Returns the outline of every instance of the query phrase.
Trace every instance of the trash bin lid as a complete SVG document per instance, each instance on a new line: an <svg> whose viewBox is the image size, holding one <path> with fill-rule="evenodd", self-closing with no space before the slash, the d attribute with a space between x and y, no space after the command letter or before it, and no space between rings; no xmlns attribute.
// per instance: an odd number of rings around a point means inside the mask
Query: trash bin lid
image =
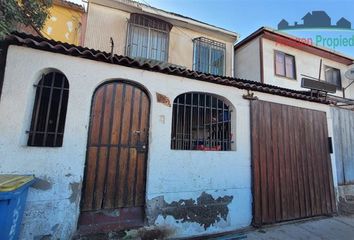
<svg viewBox="0 0 354 240"><path fill-rule="evenodd" d="M0 192L6 192L15 190L19 188L25 184L33 180L35 176L31 175L20 175L4 174L0 174Z"/></svg>

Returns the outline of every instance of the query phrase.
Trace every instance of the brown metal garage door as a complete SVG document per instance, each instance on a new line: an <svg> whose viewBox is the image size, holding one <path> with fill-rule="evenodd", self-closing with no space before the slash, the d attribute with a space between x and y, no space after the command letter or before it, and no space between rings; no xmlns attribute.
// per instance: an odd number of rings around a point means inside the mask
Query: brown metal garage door
<svg viewBox="0 0 354 240"><path fill-rule="evenodd" d="M253 224L256 226L289 220L321 215L333 214L336 210L333 186L332 171L329 153L326 113L318 111L261 101L251 101L252 158L253 186L253 194L254 200L253 205L254 215Z"/></svg>

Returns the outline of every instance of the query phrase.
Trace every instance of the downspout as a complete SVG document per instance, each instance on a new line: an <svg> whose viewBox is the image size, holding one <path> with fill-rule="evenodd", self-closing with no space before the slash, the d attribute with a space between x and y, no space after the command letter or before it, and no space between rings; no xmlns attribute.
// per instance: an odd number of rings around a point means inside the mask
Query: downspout
<svg viewBox="0 0 354 240"><path fill-rule="evenodd" d="M259 39L259 49L260 65L260 82L263 83L264 83L264 72L263 55L263 35L261 35Z"/></svg>
<svg viewBox="0 0 354 240"><path fill-rule="evenodd" d="M232 70L231 73L231 77L235 77L236 75L235 70L236 72L235 65L235 56L236 52L235 47L236 44L239 39L239 35L237 35L235 41L233 43L232 50L232 54L231 65L232 63L231 70Z"/></svg>
<svg viewBox="0 0 354 240"><path fill-rule="evenodd" d="M87 3L86 9L85 10L82 14L81 19L81 29L79 43L80 46L84 46L87 47L86 44L86 35L88 19L89 10L90 6L90 2L85 0L82 0L82 2Z"/></svg>
<svg viewBox="0 0 354 240"><path fill-rule="evenodd" d="M232 50L231 59L232 57L231 62L231 77L233 77L234 79L235 75L235 65L234 61L235 55L235 50L234 48L237 41L237 38L236 40L233 44L232 46Z"/></svg>

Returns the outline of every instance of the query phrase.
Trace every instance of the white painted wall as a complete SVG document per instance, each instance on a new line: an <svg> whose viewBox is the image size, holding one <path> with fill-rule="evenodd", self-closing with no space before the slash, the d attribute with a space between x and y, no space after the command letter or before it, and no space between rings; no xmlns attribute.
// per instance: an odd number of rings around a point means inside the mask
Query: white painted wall
<svg viewBox="0 0 354 240"><path fill-rule="evenodd" d="M315 77L319 77L319 73L320 61L321 57L291 47L277 42L266 39L263 39L263 55L264 77L264 83L297 90L307 90L301 87L301 82L302 74ZM274 50L278 50L294 56L295 56L296 68L296 80L286 78L275 75L274 64ZM339 63L322 57L321 81L325 79L324 66L328 66L340 69L341 73L342 83L343 88L349 84L349 80L345 78L344 74L348 67L344 64ZM354 98L354 85L349 87L346 93L346 97ZM342 91L337 90L336 95L339 96L343 96Z"/></svg>
<svg viewBox="0 0 354 240"><path fill-rule="evenodd" d="M235 51L235 69L234 67L235 77L238 78L244 79L261 82L261 76L260 69L261 71L260 58L260 50L259 43L260 39L258 36L257 38L241 47L236 50Z"/></svg>
<svg viewBox="0 0 354 240"><path fill-rule="evenodd" d="M251 222L252 212L249 101L242 98L246 91L230 87L169 75L99 62L16 46L9 46L8 57L2 94L0 102L0 154L1 158L0 173L34 174L39 178L47 180L51 184L51 188L46 190L34 189L30 190L20 239L26 239L51 234L53 238L68 239L75 230L79 211L80 190L76 196L71 186L80 185L83 177L91 98L96 87L104 81L119 78L138 82L147 88L151 97L150 127L147 178L147 201L155 197L162 196L168 202L191 198L196 199L204 192L211 193L215 199L219 196L232 195L233 199L229 206L227 221L223 220L206 230L197 223L177 223L170 215L165 219L160 215L156 221L156 225L168 226L174 230L174 237L188 236L229 231L248 226ZM179 151L170 149L170 140L172 116L172 108L156 102L156 92L166 95L172 101L177 95L190 91L208 92L222 96L230 101L234 108L232 123L236 150L227 152ZM38 81L41 72L48 68L58 69L65 74L70 84L70 88L63 146L59 148L27 147L26 143L35 93L34 83ZM330 136L333 134L329 106L260 93L256 93L259 99L318 110L326 111ZM333 171L335 172L334 158L332 158ZM160 121L162 115L166 121ZM336 173L334 176L336 186Z"/></svg>

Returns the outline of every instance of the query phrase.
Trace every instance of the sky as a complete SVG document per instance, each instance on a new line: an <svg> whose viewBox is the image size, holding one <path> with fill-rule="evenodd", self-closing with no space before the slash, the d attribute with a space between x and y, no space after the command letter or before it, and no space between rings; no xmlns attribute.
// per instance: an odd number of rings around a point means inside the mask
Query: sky
<svg viewBox="0 0 354 240"><path fill-rule="evenodd" d="M263 0L138 0L141 2L168 11L177 13L220 27L239 33L241 40L262 26L272 27L276 29L280 20L286 19L292 26L296 20L299 24L303 23L301 19L307 12L323 10L331 17L332 24L334 24L343 16L352 23L352 29L354 29L354 0ZM349 31L307 30L285 31L290 34L312 40L312 42L324 47L328 47L345 54L354 57L354 30ZM352 39L346 46L343 42L343 38ZM73 0L76 2L81 2L81 0Z"/></svg>

